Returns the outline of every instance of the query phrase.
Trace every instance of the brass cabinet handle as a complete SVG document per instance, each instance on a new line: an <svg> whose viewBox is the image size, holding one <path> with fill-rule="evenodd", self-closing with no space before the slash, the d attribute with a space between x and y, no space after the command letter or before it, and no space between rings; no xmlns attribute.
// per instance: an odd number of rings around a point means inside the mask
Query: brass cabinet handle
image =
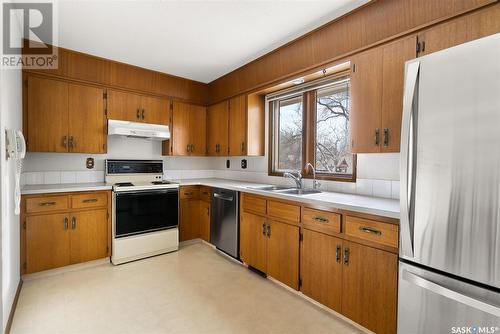
<svg viewBox="0 0 500 334"><path fill-rule="evenodd" d="M81 202L86 203L94 203L98 201L96 198L92 198L90 199L85 199Z"/></svg>
<svg viewBox="0 0 500 334"><path fill-rule="evenodd" d="M72 148L76 146L76 145L74 141L74 137L72 136L70 136L69 139L68 144L70 148Z"/></svg>
<svg viewBox="0 0 500 334"><path fill-rule="evenodd" d="M43 202L39 203L39 206L52 206L56 204L56 202L55 201L52 201L48 202Z"/></svg>
<svg viewBox="0 0 500 334"><path fill-rule="evenodd" d="M349 248L345 248L344 251L344 264L347 265L349 264L349 257L350 253Z"/></svg>
<svg viewBox="0 0 500 334"><path fill-rule="evenodd" d="M76 228L76 226L77 222L76 217L72 217L72 229L75 230Z"/></svg>
<svg viewBox="0 0 500 334"><path fill-rule="evenodd" d="M241 152L244 153L245 146L245 142L242 142L241 145Z"/></svg>
<svg viewBox="0 0 500 334"><path fill-rule="evenodd" d="M219 144L216 144L215 147L215 152L218 153L219 151Z"/></svg>
<svg viewBox="0 0 500 334"><path fill-rule="evenodd" d="M145 111L143 108L142 110L141 117L144 121L145 117L145 116L144 113L145 115Z"/></svg>
<svg viewBox="0 0 500 334"><path fill-rule="evenodd" d="M138 118L139 120L140 116L140 110L141 109L137 108L136 118Z"/></svg>
<svg viewBox="0 0 500 334"><path fill-rule="evenodd" d="M271 227L268 223L267 228L267 236L270 237L271 235Z"/></svg>
<svg viewBox="0 0 500 334"><path fill-rule="evenodd" d="M372 234L377 235L381 235L382 233L381 231L374 228L363 226L358 228L360 229L359 230L363 232Z"/></svg>
<svg viewBox="0 0 500 334"><path fill-rule="evenodd" d="M195 148L194 144L191 144L191 152L194 152L194 148Z"/></svg>
<svg viewBox="0 0 500 334"><path fill-rule="evenodd" d="M375 145L377 145L378 147L380 140L380 131L377 127L377 129L375 129Z"/></svg>
<svg viewBox="0 0 500 334"><path fill-rule="evenodd" d="M188 196L192 195L192 192L185 192L184 195Z"/></svg>
<svg viewBox="0 0 500 334"><path fill-rule="evenodd" d="M383 143L385 147L387 147L389 143L389 130L388 128L384 128L383 131L384 138Z"/></svg>
<svg viewBox="0 0 500 334"><path fill-rule="evenodd" d="M186 148L187 152L190 152L190 145L188 144Z"/></svg>
<svg viewBox="0 0 500 334"><path fill-rule="evenodd" d="M64 230L67 230L68 228L68 219L66 216L64 219Z"/></svg>
<svg viewBox="0 0 500 334"><path fill-rule="evenodd" d="M316 215L313 219L318 222L324 223L328 223L329 221L329 219L323 217L317 216Z"/></svg>
<svg viewBox="0 0 500 334"><path fill-rule="evenodd" d="M266 223L262 224L262 232L265 237L266 233L266 224L264 224Z"/></svg>
<svg viewBox="0 0 500 334"><path fill-rule="evenodd" d="M210 216L210 208L207 207L207 215Z"/></svg>
<svg viewBox="0 0 500 334"><path fill-rule="evenodd" d="M336 262L339 263L340 263L341 257L340 252L341 254L341 246L339 245L337 245L336 250Z"/></svg>
<svg viewBox="0 0 500 334"><path fill-rule="evenodd" d="M63 139L63 145L66 149L68 146L68 140L67 136L64 136Z"/></svg>

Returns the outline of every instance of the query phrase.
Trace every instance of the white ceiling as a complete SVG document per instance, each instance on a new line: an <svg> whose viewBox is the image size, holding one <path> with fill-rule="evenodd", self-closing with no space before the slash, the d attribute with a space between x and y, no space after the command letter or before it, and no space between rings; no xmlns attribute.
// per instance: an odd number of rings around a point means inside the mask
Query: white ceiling
<svg viewBox="0 0 500 334"><path fill-rule="evenodd" d="M61 0L57 6L58 42L59 46L179 76L207 83L274 49L279 46L369 1L367 0L262 0L258 1L242 0L225 0L185 1L177 0L135 1L91 1Z"/></svg>

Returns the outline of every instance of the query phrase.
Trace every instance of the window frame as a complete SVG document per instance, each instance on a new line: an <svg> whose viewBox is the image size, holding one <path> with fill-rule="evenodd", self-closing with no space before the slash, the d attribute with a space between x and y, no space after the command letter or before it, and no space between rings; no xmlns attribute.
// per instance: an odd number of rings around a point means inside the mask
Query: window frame
<svg viewBox="0 0 500 334"><path fill-rule="evenodd" d="M313 174L310 168L305 169L305 164L310 161L316 169L316 104L317 90L334 83L344 77L348 77L348 72L342 72L330 78L326 82L323 78L317 85L309 85L302 93L300 87L296 87L297 93L293 94L293 91L288 94L272 94L277 97L268 102L267 100L269 113L269 129L268 140L269 144L268 173L269 176L283 176L284 171L277 171L275 168L276 139L275 128L275 112L274 107L276 100L283 100L289 98L289 96L302 94L303 107L302 114L303 129L302 136L302 165L300 171L305 179L313 179ZM351 153L353 157L352 162L352 174L346 175L335 173L316 173L316 179L321 180L348 182L356 182L357 157L355 153ZM282 99L278 95L283 95Z"/></svg>

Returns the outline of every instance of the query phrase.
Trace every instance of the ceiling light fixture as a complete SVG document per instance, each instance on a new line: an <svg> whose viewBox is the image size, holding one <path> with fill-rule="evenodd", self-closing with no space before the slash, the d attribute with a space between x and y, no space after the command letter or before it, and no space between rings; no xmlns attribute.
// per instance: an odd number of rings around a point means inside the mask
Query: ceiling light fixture
<svg viewBox="0 0 500 334"><path fill-rule="evenodd" d="M302 78L297 78L290 81L292 83L296 85L304 83L304 78L300 77Z"/></svg>

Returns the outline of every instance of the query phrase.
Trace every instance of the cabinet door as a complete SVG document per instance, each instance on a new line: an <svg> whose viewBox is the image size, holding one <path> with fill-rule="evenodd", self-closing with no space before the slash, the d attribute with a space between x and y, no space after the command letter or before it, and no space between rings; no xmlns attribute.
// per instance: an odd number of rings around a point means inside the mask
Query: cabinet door
<svg viewBox="0 0 500 334"><path fill-rule="evenodd" d="M200 237L204 240L208 242L210 242L210 202L200 201L199 204L200 233Z"/></svg>
<svg viewBox="0 0 500 334"><path fill-rule="evenodd" d="M379 152L382 138L381 127L382 79L382 57L383 51L381 47L355 56L354 57L351 64L352 69L350 90L351 98L349 129L349 133L351 141L351 151L354 153L368 153Z"/></svg>
<svg viewBox="0 0 500 334"><path fill-rule="evenodd" d="M70 248L69 223L69 218L67 214L48 214L50 215L28 216L26 219L26 273L31 273L64 266L70 264Z"/></svg>
<svg viewBox="0 0 500 334"><path fill-rule="evenodd" d="M69 84L69 127L68 131L69 137L69 151L81 153L106 153L106 141L107 141L105 108L103 95L104 93L103 89L94 87L74 84Z"/></svg>
<svg viewBox="0 0 500 334"><path fill-rule="evenodd" d="M27 150L33 152L68 152L68 84L64 82L55 80L29 76L27 86Z"/></svg>
<svg viewBox="0 0 500 334"><path fill-rule="evenodd" d="M463 43L467 41L467 23L466 18L462 17L448 22L437 25L426 31L423 34L419 35L419 41L421 44L419 56L427 55L431 53L445 49Z"/></svg>
<svg viewBox="0 0 500 334"><path fill-rule="evenodd" d="M222 102L208 107L207 112L207 129L208 133L207 138L207 143L208 155L213 156L226 156L228 153L228 130L229 122L228 124L229 116L228 104L227 100Z"/></svg>
<svg viewBox="0 0 500 334"><path fill-rule="evenodd" d="M397 282L397 272L398 258L396 254L344 240L343 245L344 252L343 256L342 303L342 314L376 333L396 333Z"/></svg>
<svg viewBox="0 0 500 334"><path fill-rule="evenodd" d="M141 96L136 94L112 90L108 90L107 97L107 111L109 119L139 122L141 121Z"/></svg>
<svg viewBox="0 0 500 334"><path fill-rule="evenodd" d="M298 291L299 261L299 227L275 221L269 221L270 229L268 247L268 274L272 277Z"/></svg>
<svg viewBox="0 0 500 334"><path fill-rule="evenodd" d="M190 122L190 109L189 104L184 103L176 101L174 101L172 111L172 127L171 131L172 151L172 155L180 156L185 155L189 155L190 149Z"/></svg>
<svg viewBox="0 0 500 334"><path fill-rule="evenodd" d="M190 120L189 118L190 126L189 130L190 132L190 145L191 143L190 155L202 156L206 155L206 107L194 105L190 105Z"/></svg>
<svg viewBox="0 0 500 334"><path fill-rule="evenodd" d="M74 212L70 214L70 227L71 253L70 260L72 264L79 263L102 258L108 256L108 234L107 209L101 209L99 210L94 210Z"/></svg>
<svg viewBox="0 0 500 334"><path fill-rule="evenodd" d="M383 87L382 94L381 133L381 152L400 152L400 147L401 119L402 118L403 98L404 74L405 62L416 57L416 37L411 37L388 45L383 48Z"/></svg>
<svg viewBox="0 0 500 334"><path fill-rule="evenodd" d="M141 104L142 108L141 113L141 118L143 122L147 123L168 125L169 117L169 101L166 99L154 97L146 96L141 96Z"/></svg>
<svg viewBox="0 0 500 334"><path fill-rule="evenodd" d="M240 217L240 258L249 265L263 272L267 272L268 265L267 260L268 242L266 218L257 215L246 213L242 213Z"/></svg>
<svg viewBox="0 0 500 334"><path fill-rule="evenodd" d="M247 141L247 120L246 99L246 95L240 95L240 96L230 99L229 112L229 155L234 156L241 156L246 155Z"/></svg>
<svg viewBox="0 0 500 334"><path fill-rule="evenodd" d="M200 200L194 199L180 199L180 224L179 228L180 232L180 241L192 240L200 237L200 228L199 205Z"/></svg>
<svg viewBox="0 0 500 334"><path fill-rule="evenodd" d="M342 266L342 247L342 240L341 239L307 229L303 229L303 240L301 246L301 274L302 282L301 291L306 295L326 306L338 312L341 311Z"/></svg>

